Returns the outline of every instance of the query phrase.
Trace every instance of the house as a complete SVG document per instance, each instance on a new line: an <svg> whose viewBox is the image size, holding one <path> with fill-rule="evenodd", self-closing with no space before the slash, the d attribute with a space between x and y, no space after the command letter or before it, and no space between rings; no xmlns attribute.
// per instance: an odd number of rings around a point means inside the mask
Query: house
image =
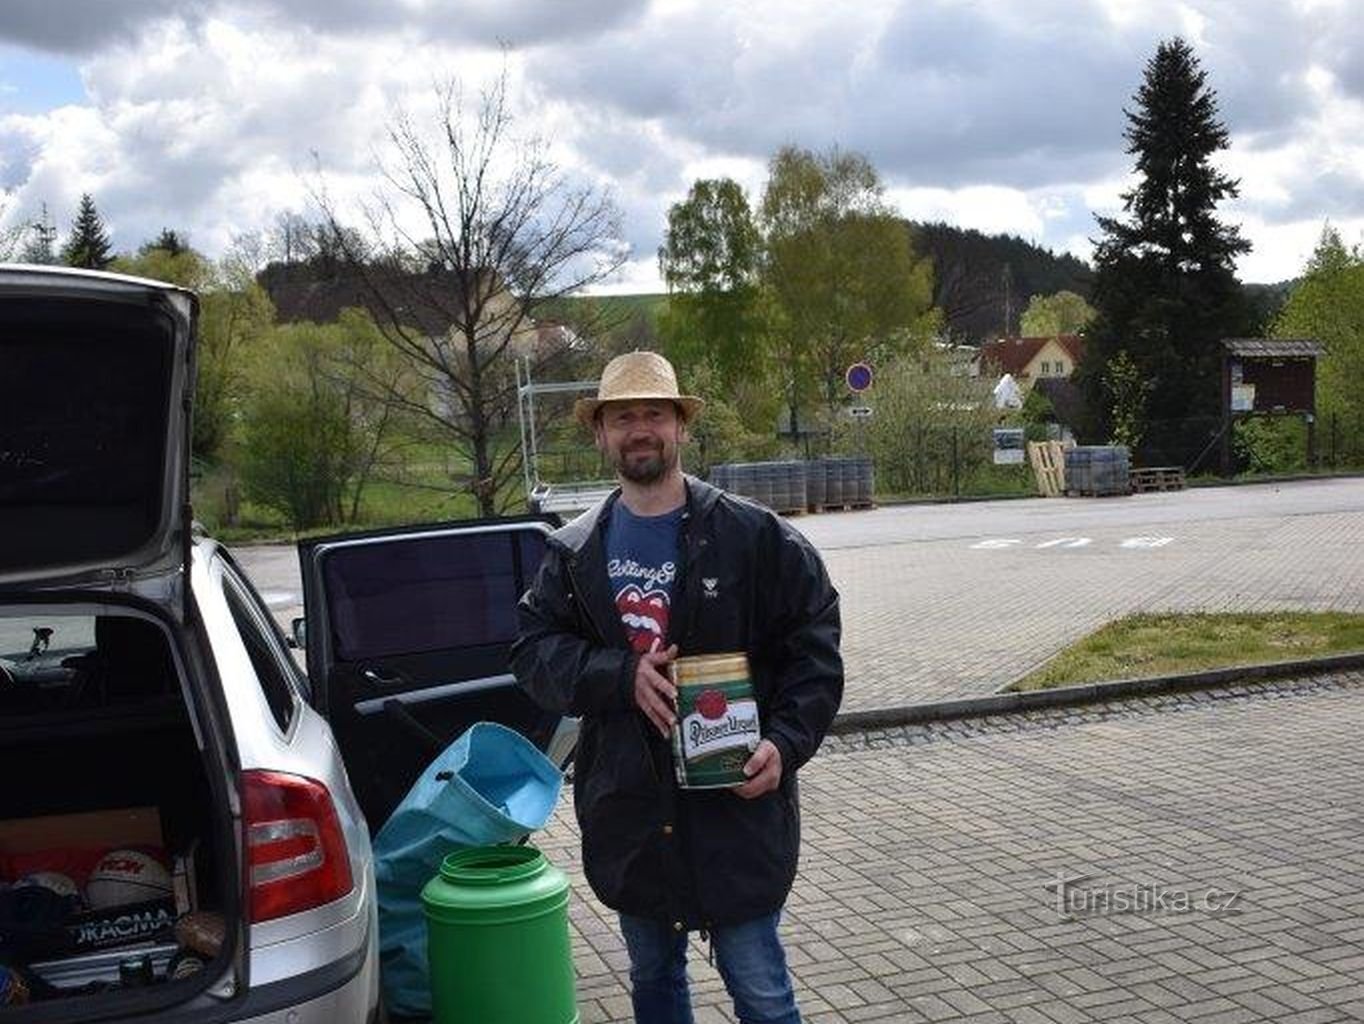
<svg viewBox="0 0 1364 1024"><path fill-rule="evenodd" d="M997 377L1008 373L1026 394L1039 379L1068 379L1083 357L1085 345L1082 336L1070 334L1041 337L1007 337L988 342L981 346L975 362L975 373L979 376Z"/></svg>

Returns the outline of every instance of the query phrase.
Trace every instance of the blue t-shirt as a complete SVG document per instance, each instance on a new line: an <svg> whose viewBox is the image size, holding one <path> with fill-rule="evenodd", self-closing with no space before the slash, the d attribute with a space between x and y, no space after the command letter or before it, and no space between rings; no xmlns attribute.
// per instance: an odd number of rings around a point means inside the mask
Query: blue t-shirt
<svg viewBox="0 0 1364 1024"><path fill-rule="evenodd" d="M677 575L681 526L685 505L659 516L637 516L626 507L623 501L617 500L614 505L605 536L608 583L629 642L634 650L644 653L663 648L667 636L674 585Z"/></svg>

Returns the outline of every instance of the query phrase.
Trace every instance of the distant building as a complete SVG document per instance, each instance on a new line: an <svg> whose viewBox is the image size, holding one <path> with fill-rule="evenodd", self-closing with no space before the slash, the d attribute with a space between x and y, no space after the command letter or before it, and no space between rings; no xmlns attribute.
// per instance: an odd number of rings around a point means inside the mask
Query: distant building
<svg viewBox="0 0 1364 1024"><path fill-rule="evenodd" d="M1080 335L1065 334L1045 337L1006 337L983 344L975 361L975 375L995 378L1008 373L1024 392L1030 391L1037 381L1043 379L1068 379L1084 356L1085 342Z"/></svg>
<svg viewBox="0 0 1364 1024"><path fill-rule="evenodd" d="M935 351L946 359L950 375L955 377L966 376L978 376L974 371L974 363L979 351L976 346L938 340L933 343Z"/></svg>

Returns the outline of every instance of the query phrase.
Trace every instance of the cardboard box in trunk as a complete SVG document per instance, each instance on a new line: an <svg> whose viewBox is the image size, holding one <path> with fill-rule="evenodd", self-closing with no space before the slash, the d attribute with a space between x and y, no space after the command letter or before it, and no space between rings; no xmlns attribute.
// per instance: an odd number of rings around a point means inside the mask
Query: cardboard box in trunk
<svg viewBox="0 0 1364 1024"><path fill-rule="evenodd" d="M107 848L123 846L160 846L163 841L159 812L156 807L136 807L116 810L77 813L0 821L0 855L64 848Z"/></svg>

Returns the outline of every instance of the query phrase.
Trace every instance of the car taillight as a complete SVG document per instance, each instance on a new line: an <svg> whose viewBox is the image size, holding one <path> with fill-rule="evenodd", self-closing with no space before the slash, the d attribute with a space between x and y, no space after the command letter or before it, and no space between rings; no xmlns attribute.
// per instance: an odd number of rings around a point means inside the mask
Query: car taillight
<svg viewBox="0 0 1364 1024"><path fill-rule="evenodd" d="M308 910L341 898L352 890L353 882L345 840L329 793L323 784L305 777L277 772L253 770L242 773L243 830L251 921L260 922Z"/></svg>

